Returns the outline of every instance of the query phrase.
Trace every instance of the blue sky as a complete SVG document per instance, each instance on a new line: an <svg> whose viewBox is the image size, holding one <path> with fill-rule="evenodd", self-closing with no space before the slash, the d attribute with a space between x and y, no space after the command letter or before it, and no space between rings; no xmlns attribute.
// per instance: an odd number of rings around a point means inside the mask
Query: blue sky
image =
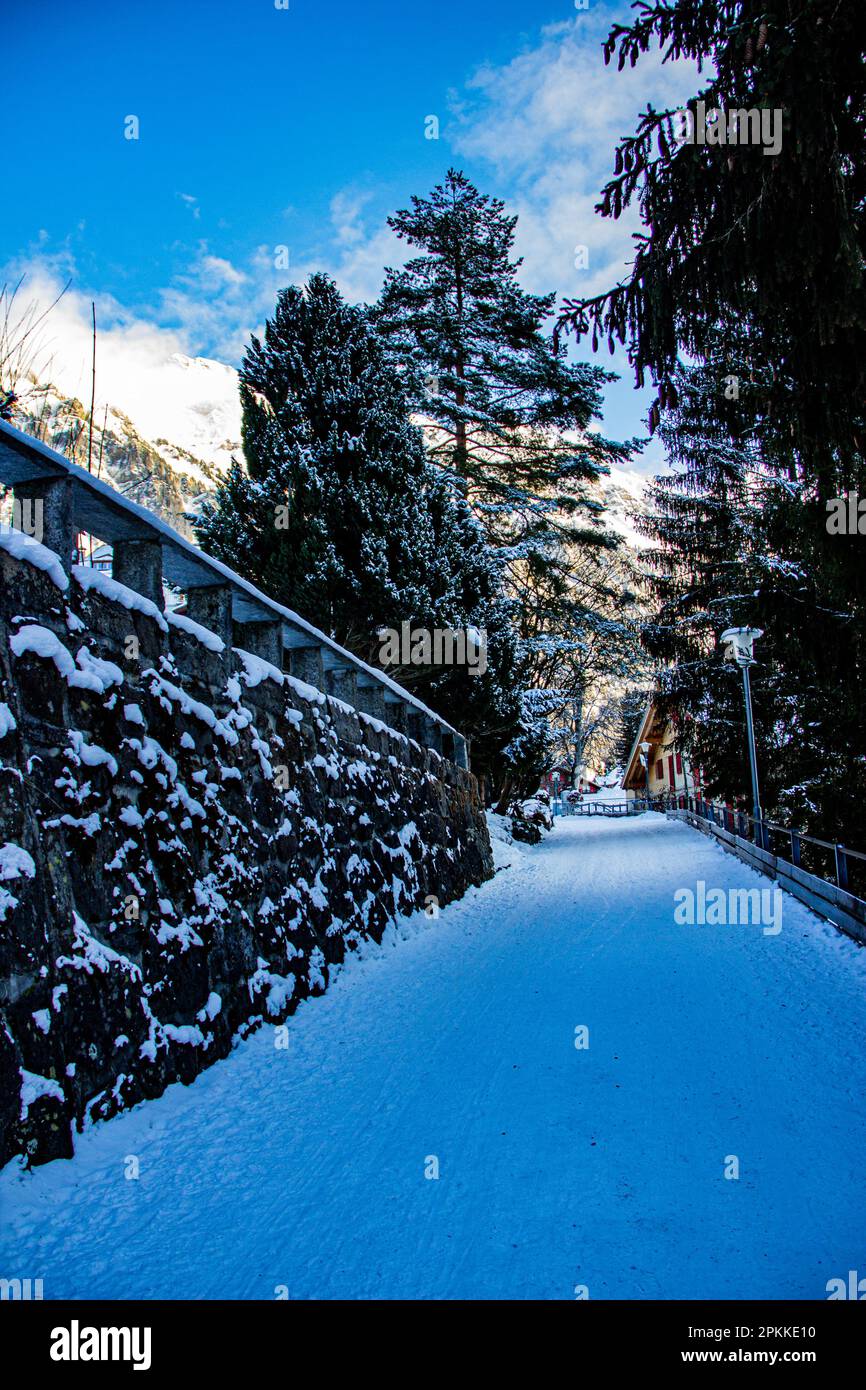
<svg viewBox="0 0 866 1390"><path fill-rule="evenodd" d="M237 364L250 332L259 330L280 285L321 268L332 272L353 300L376 296L384 267L406 255L384 225L387 214L433 186L453 163L518 213L524 285L535 292L595 293L621 276L635 223L615 228L593 214L598 189L610 170L613 144L647 100L677 104L694 90L694 75L649 61L621 77L603 66L599 44L612 18L627 15L627 5L595 2L579 13L571 0L445 0L415 5L399 0L290 0L286 11L269 0L150 0L142 6L91 0L84 6L45 0L38 5L17 3L7 34L0 112L6 147L18 169L15 198L6 198L0 240L0 279L26 272L25 285L40 298L70 277L73 287L52 327L62 349L74 354L69 323L96 297L101 327L120 326L157 352L179 350ZM616 436L640 432L646 398L632 391L627 363L604 353L598 360L627 375L608 395L605 429ZM125 119L134 114L141 124L138 140L124 139ZM589 269L575 269L576 246L589 246ZM275 254L287 246L290 271L276 270ZM425 138L425 120L439 120L439 140Z"/></svg>

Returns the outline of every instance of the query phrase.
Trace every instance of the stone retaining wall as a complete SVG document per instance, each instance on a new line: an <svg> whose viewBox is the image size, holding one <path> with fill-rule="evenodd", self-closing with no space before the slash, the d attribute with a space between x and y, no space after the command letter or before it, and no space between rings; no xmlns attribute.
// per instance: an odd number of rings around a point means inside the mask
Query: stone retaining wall
<svg viewBox="0 0 866 1390"><path fill-rule="evenodd" d="M72 1154L74 1130L196 1076L263 1021L279 1024L304 996L323 992L333 969L364 937L378 938L395 915L446 903L493 873L490 845L475 779L470 773L367 716L254 658L230 649L199 627L169 623L153 604L111 581L86 590L82 574L68 580L59 567L37 568L33 546L20 558L0 549L0 1165L19 1152L35 1163Z"/></svg>

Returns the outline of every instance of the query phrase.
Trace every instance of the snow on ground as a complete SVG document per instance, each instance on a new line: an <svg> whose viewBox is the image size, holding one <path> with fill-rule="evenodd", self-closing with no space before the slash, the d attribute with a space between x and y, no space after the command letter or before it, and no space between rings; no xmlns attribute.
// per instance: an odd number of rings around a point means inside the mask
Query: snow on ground
<svg viewBox="0 0 866 1390"><path fill-rule="evenodd" d="M26 1174L10 1164L0 1177L0 1274L44 1279L45 1297L296 1298L573 1298L583 1284L592 1298L825 1298L827 1281L862 1266L866 1193L865 953L786 896L783 931L768 937L759 926L687 927L673 923L674 891L696 883L749 887L767 884L699 832L655 814L630 820L563 818L540 847L512 846L497 826L500 873L432 921L421 915L347 968L324 997L305 1002L288 1024L288 1048L277 1049L278 1031L266 1028L197 1080L79 1137L77 1157ZM740 1160L739 1181L722 1176L732 1154ZM589 1028L589 1048L574 1046L579 1026Z"/></svg>
<svg viewBox="0 0 866 1390"><path fill-rule="evenodd" d="M597 793L586 793L583 798L586 802L623 804L629 799L619 780L608 785L601 784Z"/></svg>

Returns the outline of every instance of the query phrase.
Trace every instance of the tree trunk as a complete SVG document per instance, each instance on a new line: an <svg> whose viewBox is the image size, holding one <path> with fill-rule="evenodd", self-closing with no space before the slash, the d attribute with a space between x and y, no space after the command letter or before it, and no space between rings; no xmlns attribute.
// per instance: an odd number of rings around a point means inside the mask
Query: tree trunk
<svg viewBox="0 0 866 1390"><path fill-rule="evenodd" d="M505 779L500 796L495 809L496 814L505 815L510 804L512 788L514 784L512 775L508 774Z"/></svg>

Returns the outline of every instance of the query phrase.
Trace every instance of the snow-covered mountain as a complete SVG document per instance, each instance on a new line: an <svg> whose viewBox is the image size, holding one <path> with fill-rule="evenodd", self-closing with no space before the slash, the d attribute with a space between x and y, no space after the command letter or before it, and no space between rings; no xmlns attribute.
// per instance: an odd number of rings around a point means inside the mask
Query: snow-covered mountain
<svg viewBox="0 0 866 1390"><path fill-rule="evenodd" d="M599 495L604 504L606 522L611 530L622 536L628 544L637 549L647 548L649 541L636 530L635 517L646 509L645 487L647 479L629 470L613 466L608 477L599 489Z"/></svg>
<svg viewBox="0 0 866 1390"><path fill-rule="evenodd" d="M92 470L135 501L150 508L190 537L190 516L196 512L204 495L213 490L235 457L241 458L241 425L237 371L222 363L175 353L161 367L157 389L147 389L156 383L131 384L121 404L96 404L92 448L89 439L89 404L63 393L52 382L31 379L19 386L19 401L12 423L41 439L77 463Z"/></svg>

